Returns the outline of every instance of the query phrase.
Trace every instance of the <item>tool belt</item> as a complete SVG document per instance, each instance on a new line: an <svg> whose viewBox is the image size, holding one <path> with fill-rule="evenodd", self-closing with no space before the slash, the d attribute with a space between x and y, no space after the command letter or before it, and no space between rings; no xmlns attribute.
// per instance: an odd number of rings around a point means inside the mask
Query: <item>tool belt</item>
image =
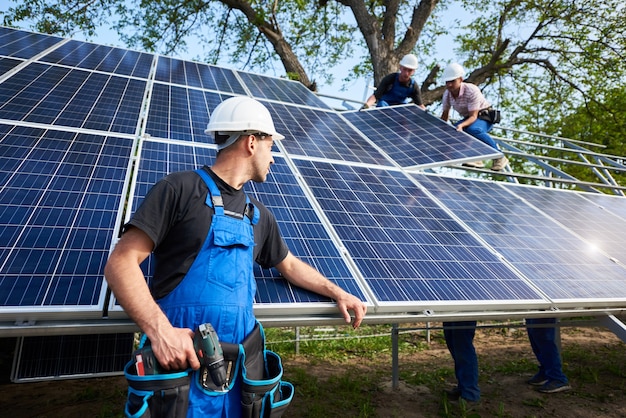
<svg viewBox="0 0 626 418"><path fill-rule="evenodd" d="M241 405L243 418L280 418L293 400L294 388L291 383L282 381L283 369L281 359L276 353L265 349L265 338L262 326L257 322L256 326L241 344L220 343L227 367L227 378L225 387L219 388L214 385L205 366L195 373L191 369L170 373L145 374L141 376L137 374L137 363L135 357L125 365L124 373L128 383L128 394L125 409L126 416L130 418L184 418L187 414L190 384L198 385L203 393L209 396L221 396L229 392L234 386L237 379L241 377ZM145 337L140 343L140 349L145 343Z"/></svg>
<svg viewBox="0 0 626 418"><path fill-rule="evenodd" d="M489 108L480 110L478 113L478 118L481 119L485 120L493 124L498 123L501 121L501 112L498 110L491 107Z"/></svg>

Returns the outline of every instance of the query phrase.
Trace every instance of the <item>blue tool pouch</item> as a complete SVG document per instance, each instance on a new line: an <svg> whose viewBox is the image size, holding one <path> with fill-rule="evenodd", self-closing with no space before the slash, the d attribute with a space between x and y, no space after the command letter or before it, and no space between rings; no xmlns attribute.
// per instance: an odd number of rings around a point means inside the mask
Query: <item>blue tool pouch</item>
<svg viewBox="0 0 626 418"><path fill-rule="evenodd" d="M268 350L264 350L263 355L265 367L262 379L250 379L244 371L242 383L242 417L247 418L277 418L281 417L289 405L293 397L294 391L293 384L282 381L283 370L280 358L276 353Z"/></svg>
<svg viewBox="0 0 626 418"><path fill-rule="evenodd" d="M169 373L160 371L155 367L148 370L148 364L144 371L143 365L139 366L135 355L132 360L127 363L124 369L124 373L128 383L128 390L125 408L125 416L131 418L185 418L187 414L191 376L190 370ZM141 347L146 340L142 340Z"/></svg>
<svg viewBox="0 0 626 418"><path fill-rule="evenodd" d="M282 381L283 371L281 359L276 353L265 349L265 335L259 323L243 343L243 359L241 392L242 418L280 418L289 405L293 397L294 389L290 383Z"/></svg>

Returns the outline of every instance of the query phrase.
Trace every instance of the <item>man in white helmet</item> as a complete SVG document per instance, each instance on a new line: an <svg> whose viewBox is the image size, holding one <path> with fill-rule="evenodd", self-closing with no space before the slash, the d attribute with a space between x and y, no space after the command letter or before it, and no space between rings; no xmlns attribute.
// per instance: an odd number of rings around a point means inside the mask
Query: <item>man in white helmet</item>
<svg viewBox="0 0 626 418"><path fill-rule="evenodd" d="M403 104L407 103L410 97L413 103L422 109L426 109L423 104L419 87L413 78L415 71L418 66L418 61L416 56L412 54L407 54L401 59L399 71L394 73L389 74L383 78L372 95L367 100L363 107L364 110L375 105L378 107L391 106Z"/></svg>
<svg viewBox="0 0 626 418"><path fill-rule="evenodd" d="M255 407L258 414L261 396L249 396L242 383L243 363L231 369L238 372L227 387L214 388L203 373L191 339L200 324L211 323L222 343L241 344L245 351L245 381L264 379L262 360L260 375L255 376L249 361L252 356L264 356L264 340L253 312L253 302L256 286L253 270L253 261L266 268L274 267L292 284L334 299L346 322L358 328L366 312L366 304L334 284L313 268L296 257L290 252L280 233L276 219L264 205L244 193L243 186L249 181L264 182L274 160L271 152L274 141L285 138L276 131L270 113L262 103L247 97L234 97L224 101L212 112L206 133L213 135L219 151L212 167L205 166L197 170L170 174L155 184L124 229L123 234L110 256L105 268L105 277L120 304L146 335L161 367L167 370L190 370L191 376L187 417L238 417L248 413L242 409L242 402L250 408L255 397L259 399ZM155 266L152 285L148 287L140 265L150 254L154 254ZM247 353L250 339L262 341L255 352Z"/></svg>
<svg viewBox="0 0 626 418"><path fill-rule="evenodd" d="M446 87L442 100L442 112L441 119L448 121L451 107L461 115L462 119L455 124L458 131L463 131L471 135L499 151L498 145L489 134L493 126L493 121L489 119L487 110L491 108L491 105L476 85L464 82L465 71L461 65L457 63L451 63L444 70L442 77ZM493 160L491 169L495 171L501 171L508 163L508 159L504 156ZM483 167L482 161L477 163L467 163L466 165L474 167Z"/></svg>

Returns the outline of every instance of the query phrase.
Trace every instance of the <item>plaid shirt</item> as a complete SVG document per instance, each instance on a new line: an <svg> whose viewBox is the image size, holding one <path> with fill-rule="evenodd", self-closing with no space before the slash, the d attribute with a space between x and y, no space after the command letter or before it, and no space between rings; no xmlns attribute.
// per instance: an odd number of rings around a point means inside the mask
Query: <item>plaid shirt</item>
<svg viewBox="0 0 626 418"><path fill-rule="evenodd" d="M477 86L472 84L463 82L461 85L459 94L457 98L453 97L448 90L445 90L442 101L443 111L450 110L451 107L464 118L468 117L470 112L474 110L480 110L488 108L491 106Z"/></svg>

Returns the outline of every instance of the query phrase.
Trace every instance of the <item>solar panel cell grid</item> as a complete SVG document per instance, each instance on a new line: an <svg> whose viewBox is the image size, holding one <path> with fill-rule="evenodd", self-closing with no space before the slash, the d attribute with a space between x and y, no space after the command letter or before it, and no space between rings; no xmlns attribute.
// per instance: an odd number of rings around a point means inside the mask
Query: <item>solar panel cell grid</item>
<svg viewBox="0 0 626 418"><path fill-rule="evenodd" d="M15 67L16 67L23 62L22 61L14 59L8 58L4 58L0 57L0 75L4 75Z"/></svg>
<svg viewBox="0 0 626 418"><path fill-rule="evenodd" d="M626 269L614 263L606 256L597 252L589 251L586 243L560 224L533 208L504 188L514 192L520 187L499 184L497 188L491 183L422 175L416 175L417 179L457 216L516 267L534 284L554 300L566 301L572 299L626 297L626 289L623 285ZM559 193L552 190L547 193Z"/></svg>
<svg viewBox="0 0 626 418"><path fill-rule="evenodd" d="M323 109L329 109L331 108L327 105L312 92L306 88L303 84L295 81L244 72L238 72L239 77L243 80L244 84L251 93L252 97L302 105Z"/></svg>
<svg viewBox="0 0 626 418"><path fill-rule="evenodd" d="M485 159L498 154L496 150L467 134L458 132L451 126L434 116L413 105L378 108L366 111L345 112L341 115L351 123L361 132L380 147L395 161L402 167L430 167L444 165L465 160Z"/></svg>
<svg viewBox="0 0 626 418"><path fill-rule="evenodd" d="M295 155L365 163L391 165L391 162L387 159L370 144L365 141L335 113L325 111L268 102L264 103L270 109L277 131L285 135L285 139L281 143L290 155Z"/></svg>
<svg viewBox="0 0 626 418"><path fill-rule="evenodd" d="M93 128L131 134L136 131L139 115L144 94L145 82L83 71L38 64L32 64L14 76L5 81L0 89L1 111L4 118L46 124L74 127L82 127L86 125Z"/></svg>
<svg viewBox="0 0 626 418"><path fill-rule="evenodd" d="M157 138L174 139L199 143L213 143L213 138L204 133L209 120L210 112L223 100L230 96L174 86L154 83L146 129L146 133Z"/></svg>
<svg viewBox="0 0 626 418"><path fill-rule="evenodd" d="M102 270L107 257L133 141L123 139L21 127L5 133L0 140L0 150L9 150L16 157L10 166L2 166L2 174L6 181L2 188L0 214L0 234L3 238L0 250L3 256L0 265L0 293L4 306L32 307L57 305L90 307L95 313L99 312L98 302L101 297L103 281Z"/></svg>
<svg viewBox="0 0 626 418"><path fill-rule="evenodd" d="M583 194L584 198L594 202L595 203L615 215L619 216L622 220L626 220L626 197L616 196L612 196L596 193L586 193L588 194Z"/></svg>
<svg viewBox="0 0 626 418"><path fill-rule="evenodd" d="M284 237L292 252L309 264L313 266L337 284L359 297L364 298L363 292L353 278L339 252L302 189L297 183L295 176L281 158L276 157L267 181L261 184L253 183L248 184L255 196L273 212L277 219ZM279 276L276 271L264 271L259 269L255 271L258 282L262 277L263 285L258 286L256 303L275 303L265 288L267 280L276 280ZM328 301L327 298L294 287L291 291L294 299L288 300L282 299L283 302L305 302Z"/></svg>
<svg viewBox="0 0 626 418"><path fill-rule="evenodd" d="M0 27L0 55L9 56L19 58L29 59L51 47L62 40L62 38L47 35L31 33L12 29L4 27Z"/></svg>
<svg viewBox="0 0 626 418"><path fill-rule="evenodd" d="M538 208L559 222L566 228L572 231L588 243L588 248L600 250L617 259L626 261L626 224L620 218L577 193L539 188L518 187L509 189L526 200L531 204Z"/></svg>
<svg viewBox="0 0 626 418"><path fill-rule="evenodd" d="M401 173L386 170L298 160L296 164L337 233L379 301L400 304L406 302L415 303L432 300L464 301L469 300L517 300L538 298L534 291L520 284L508 287L507 282L522 283L520 279L491 253L486 253L481 245L466 232L451 232L443 229L443 222L453 222L450 217ZM433 215L442 223L434 231L425 226ZM456 260L451 251L455 252L461 261ZM485 282L493 285L483 286Z"/></svg>

